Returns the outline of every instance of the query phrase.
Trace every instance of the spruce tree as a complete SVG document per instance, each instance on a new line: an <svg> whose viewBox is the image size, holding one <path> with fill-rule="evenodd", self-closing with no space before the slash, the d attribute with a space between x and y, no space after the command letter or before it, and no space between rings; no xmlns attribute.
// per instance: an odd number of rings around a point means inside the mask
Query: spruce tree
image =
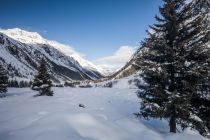
<svg viewBox="0 0 210 140"><path fill-rule="evenodd" d="M5 96L2 94L7 92L8 82L8 76L6 71L0 63L0 97Z"/></svg>
<svg viewBox="0 0 210 140"><path fill-rule="evenodd" d="M203 124L207 127L205 127L196 121L192 122L195 124L194 127L195 128L203 135L205 136L206 134L210 132L210 116L209 118L210 110L210 51L207 52L208 56L207 64L208 68L206 70L208 74L209 75L202 75L203 80L198 84L197 88L197 92L193 97L191 100L194 112L196 112L196 115L202 120L202 124ZM208 18L205 23L204 33L210 35L210 30L209 32L210 24L209 17L205 15L209 14L210 10L210 2L206 0L193 0L195 12L194 11L195 16L197 14L203 15L203 16ZM203 35L204 39L209 40L209 36Z"/></svg>
<svg viewBox="0 0 210 140"><path fill-rule="evenodd" d="M43 57L40 62L39 68L38 69L38 73L35 77L35 78L32 84L32 89L34 90L38 90L39 92L39 96L45 95L49 96L53 96L53 91L51 89L52 85L52 81L50 80L50 76L47 69L47 65Z"/></svg>
<svg viewBox="0 0 210 140"><path fill-rule="evenodd" d="M142 68L142 72L141 76L145 82L145 84L139 87L138 97L142 99L139 115L149 119L150 117L163 119L161 118L169 119L170 132L176 133L176 124L180 124L183 129L189 126L200 130L206 128L206 125L197 118L199 118L196 111L193 107L191 99L197 94L197 87L208 74L207 70L209 67L207 61L209 57L208 54L209 50L207 44L210 38L208 20L208 12L202 12L196 9L196 4L195 0L186 5L185 0L164 0L164 5L159 10L161 16L157 16L155 17L158 23L150 27L154 32L153 34L149 33L149 38L142 44L147 48L143 55L137 60L137 64ZM199 128L195 127L199 125Z"/></svg>

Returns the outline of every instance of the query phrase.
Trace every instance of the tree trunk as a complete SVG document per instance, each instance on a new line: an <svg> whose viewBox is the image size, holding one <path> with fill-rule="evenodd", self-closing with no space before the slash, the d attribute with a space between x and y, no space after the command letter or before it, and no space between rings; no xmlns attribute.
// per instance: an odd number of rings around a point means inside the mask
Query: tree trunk
<svg viewBox="0 0 210 140"><path fill-rule="evenodd" d="M170 132L175 133L176 133L176 111L174 106L173 108L172 115L171 116L169 124L170 128Z"/></svg>

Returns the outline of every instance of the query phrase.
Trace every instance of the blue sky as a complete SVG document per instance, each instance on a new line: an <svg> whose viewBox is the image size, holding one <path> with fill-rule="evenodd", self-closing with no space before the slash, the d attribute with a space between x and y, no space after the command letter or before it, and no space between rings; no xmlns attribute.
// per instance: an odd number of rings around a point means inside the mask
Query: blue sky
<svg viewBox="0 0 210 140"><path fill-rule="evenodd" d="M0 0L0 11L1 15L0 22L0 28L13 28L17 27L31 31L35 31L38 32L47 39L55 40L74 47L76 51L85 54L86 58L92 61L114 54L121 46L127 46L136 47L139 43L146 35L145 30L149 28L147 27L155 22L154 17L158 12L158 8L161 4L161 0Z"/></svg>

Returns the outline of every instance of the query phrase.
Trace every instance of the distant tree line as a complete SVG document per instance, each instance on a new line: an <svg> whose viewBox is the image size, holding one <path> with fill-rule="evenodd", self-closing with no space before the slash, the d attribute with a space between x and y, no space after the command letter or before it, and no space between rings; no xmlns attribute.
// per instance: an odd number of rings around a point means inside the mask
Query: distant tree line
<svg viewBox="0 0 210 140"><path fill-rule="evenodd" d="M32 85L32 81L28 81L30 82L26 81L22 81L24 80L19 81L15 80L8 80L8 87L14 87L21 88L30 87Z"/></svg>
<svg viewBox="0 0 210 140"><path fill-rule="evenodd" d="M0 62L0 97L5 97L5 93L7 92L8 82L8 76L7 71L3 68L3 64L2 66Z"/></svg>

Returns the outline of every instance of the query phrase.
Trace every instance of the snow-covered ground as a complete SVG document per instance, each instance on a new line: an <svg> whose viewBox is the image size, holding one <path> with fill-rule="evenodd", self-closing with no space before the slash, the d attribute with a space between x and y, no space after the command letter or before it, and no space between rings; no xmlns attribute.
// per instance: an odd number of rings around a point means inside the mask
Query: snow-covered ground
<svg viewBox="0 0 210 140"><path fill-rule="evenodd" d="M21 89L10 88L6 98L0 98L0 140L204 140L205 138L190 130L177 134L172 134L168 133L168 125L166 121L154 120L147 121L142 119L137 118L132 114L138 112L139 106L139 101L136 95L136 89L101 88L55 88L53 89L55 93L53 97L48 97L44 96L40 97L32 97L37 93L27 88ZM85 105L85 108L79 107L79 103Z"/></svg>

